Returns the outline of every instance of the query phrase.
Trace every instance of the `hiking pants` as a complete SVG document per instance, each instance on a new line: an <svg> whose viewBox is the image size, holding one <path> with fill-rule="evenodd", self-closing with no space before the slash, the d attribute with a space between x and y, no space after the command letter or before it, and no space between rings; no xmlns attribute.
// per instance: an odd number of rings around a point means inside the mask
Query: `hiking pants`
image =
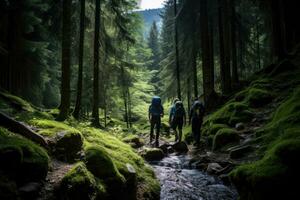
<svg viewBox="0 0 300 200"><path fill-rule="evenodd" d="M192 117L192 131L195 142L198 144L200 143L201 131L202 121L203 120L198 117Z"/></svg>
<svg viewBox="0 0 300 200"><path fill-rule="evenodd" d="M159 116L155 116L155 115L151 117L151 120L150 124L151 122L150 135L150 143L154 137L154 128L156 128L156 135L155 140L158 145L159 135L161 123L161 117Z"/></svg>

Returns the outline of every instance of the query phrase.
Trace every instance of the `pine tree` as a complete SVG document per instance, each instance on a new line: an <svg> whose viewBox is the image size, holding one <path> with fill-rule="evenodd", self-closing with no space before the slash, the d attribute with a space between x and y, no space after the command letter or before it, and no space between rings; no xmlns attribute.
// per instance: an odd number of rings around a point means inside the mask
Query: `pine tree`
<svg viewBox="0 0 300 200"><path fill-rule="evenodd" d="M62 66L61 87L61 100L60 111L59 115L57 119L60 120L64 120L68 117L70 104L70 75L71 53L71 11L72 1L70 0L64 0L63 3L63 19L62 40Z"/></svg>
<svg viewBox="0 0 300 200"><path fill-rule="evenodd" d="M151 58L152 62L150 68L152 70L157 70L159 67L160 56L159 47L159 42L158 38L159 34L157 27L156 22L154 21L151 27L148 40L148 45L152 52L152 54Z"/></svg>
<svg viewBox="0 0 300 200"><path fill-rule="evenodd" d="M80 29L79 48L79 57L78 55L79 61L78 65L79 65L78 71L77 90L77 95L76 100L75 109L73 113L74 118L78 119L79 117L81 107L82 95L83 76L83 59L84 47L84 43L85 19L85 0L81 0L80 22Z"/></svg>

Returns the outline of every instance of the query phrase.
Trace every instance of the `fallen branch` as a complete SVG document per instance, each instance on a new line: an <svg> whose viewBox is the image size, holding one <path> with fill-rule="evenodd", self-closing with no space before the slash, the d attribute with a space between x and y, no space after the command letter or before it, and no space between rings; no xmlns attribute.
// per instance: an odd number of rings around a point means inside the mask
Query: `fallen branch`
<svg viewBox="0 0 300 200"><path fill-rule="evenodd" d="M27 126L19 122L8 116L2 112L0 112L0 126L2 126L6 128L12 132L17 133L27 138L28 139L33 141L39 144L44 147L47 147L47 142L43 137L36 133Z"/></svg>

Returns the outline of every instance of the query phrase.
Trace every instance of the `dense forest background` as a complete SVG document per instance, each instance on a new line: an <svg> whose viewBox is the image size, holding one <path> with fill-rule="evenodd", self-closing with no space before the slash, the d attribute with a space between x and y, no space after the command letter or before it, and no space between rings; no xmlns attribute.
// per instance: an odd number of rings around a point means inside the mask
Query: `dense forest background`
<svg viewBox="0 0 300 200"><path fill-rule="evenodd" d="M182 188L188 195L219 195L223 192L228 199L236 199L238 194L241 199L293 199L298 194L299 166L298 157L300 150L299 130L300 74L300 27L297 21L300 17L297 1L269 0L166 0L163 9L140 11L136 0L55 0L51 1L35 0L0 0L0 198L13 200L31 194L21 191L33 182L39 186L32 189L35 196L56 195L63 199L159 199L161 193L163 199L171 195L179 195ZM170 129L167 114L175 96L182 100L186 110L190 110L194 97L200 97L205 107L200 145L193 145L191 126L183 126L183 142L174 143L174 135ZM166 115L162 119L162 134L159 148L153 148L149 139L148 109L154 95L161 96ZM203 182L199 175L207 181L217 176L223 184L205 185L205 194L195 186ZM172 182L176 186L167 193L158 180ZM185 175L186 171L195 187L190 187ZM188 162L189 167L183 170L178 168L178 161L184 166ZM181 179L189 186L181 187ZM230 187L233 183L237 191ZM55 183L59 183L58 192ZM171 166L165 170L164 165Z"/></svg>

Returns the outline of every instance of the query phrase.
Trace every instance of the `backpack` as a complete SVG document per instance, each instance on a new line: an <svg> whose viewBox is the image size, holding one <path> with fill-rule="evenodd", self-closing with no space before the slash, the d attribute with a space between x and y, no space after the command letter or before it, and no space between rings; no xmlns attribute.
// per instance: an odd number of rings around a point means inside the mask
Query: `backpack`
<svg viewBox="0 0 300 200"><path fill-rule="evenodd" d="M193 109L194 109L194 112L193 112L195 116L200 117L198 118L203 118L204 114L204 108L203 104L199 101L195 102Z"/></svg>
<svg viewBox="0 0 300 200"><path fill-rule="evenodd" d="M149 112L153 115L159 116L160 115L163 113L163 109L161 103L161 98L157 96L156 96L152 98L152 102L149 109Z"/></svg>
<svg viewBox="0 0 300 200"><path fill-rule="evenodd" d="M175 104L175 112L174 117L177 118L182 118L185 114L185 109L184 111L183 103L181 101L177 101Z"/></svg>

